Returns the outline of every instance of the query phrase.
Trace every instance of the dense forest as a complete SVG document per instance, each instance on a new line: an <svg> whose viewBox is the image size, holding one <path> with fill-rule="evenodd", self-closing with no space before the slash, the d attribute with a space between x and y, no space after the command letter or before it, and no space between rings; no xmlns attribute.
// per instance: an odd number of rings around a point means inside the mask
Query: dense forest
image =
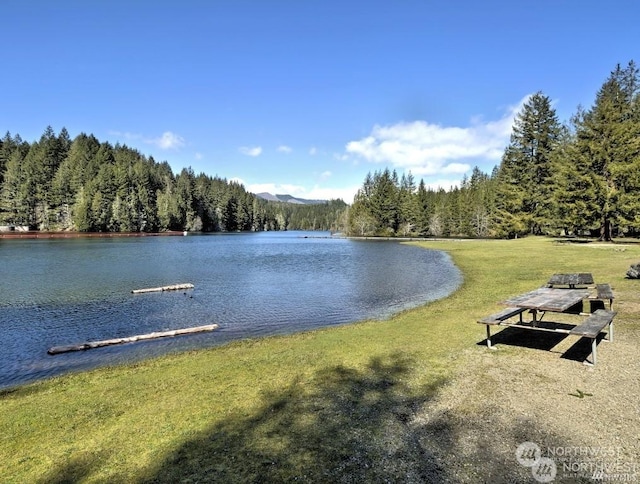
<svg viewBox="0 0 640 484"><path fill-rule="evenodd" d="M0 141L0 225L18 225L37 230L67 230L99 232L218 231L313 230L341 231L353 236L412 236L515 237L529 235L592 235L608 241L617 236L640 236L640 76L633 60L626 67L616 66L597 93L592 108L579 108L568 124L559 121L550 98L540 92L531 96L516 117L510 140L499 165L488 175L477 168L456 187L434 190L426 187L423 180L417 182L411 173L402 174L386 169L367 175L351 206L338 199L314 206L266 201L246 191L241 184L185 169L175 176L167 162L160 163L125 145L111 145L83 132L72 140L64 127L57 135L49 126L38 141L28 143L8 132Z"/></svg>
<svg viewBox="0 0 640 484"><path fill-rule="evenodd" d="M465 177L457 188L436 190L426 189L423 180L417 184L411 173L401 175L386 169L367 176L349 211L349 229L353 235L505 237L515 237L529 234L595 236L608 241L615 236L640 236L640 80L637 67L633 61L625 67L617 66L598 91L593 106L587 110L580 108L567 125L560 123L549 97L539 92L530 97L516 117L511 136L500 163L491 174L482 173L476 166L470 177Z"/></svg>
<svg viewBox="0 0 640 484"><path fill-rule="evenodd" d="M167 162L159 163L134 149L118 144L114 146L83 133L71 140L65 127L57 134L48 126L39 140L29 143L7 132L0 142L0 225L25 226L33 230L97 232L153 232L179 230L210 231L319 230L339 230L337 223L344 218L347 205L341 200L333 200L322 204L304 205L265 201L246 191L242 185L222 178L195 173L188 167L175 176Z"/></svg>

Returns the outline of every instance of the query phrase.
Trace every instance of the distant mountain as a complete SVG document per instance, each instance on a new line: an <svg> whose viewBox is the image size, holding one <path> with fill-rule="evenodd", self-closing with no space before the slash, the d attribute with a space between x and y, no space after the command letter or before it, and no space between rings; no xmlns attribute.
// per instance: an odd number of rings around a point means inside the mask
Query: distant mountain
<svg viewBox="0 0 640 484"><path fill-rule="evenodd" d="M288 203L305 205L322 204L328 202L325 200L312 200L297 198L287 194L279 194L273 195L266 192L256 194L257 198L258 197L268 201L280 202L284 202Z"/></svg>

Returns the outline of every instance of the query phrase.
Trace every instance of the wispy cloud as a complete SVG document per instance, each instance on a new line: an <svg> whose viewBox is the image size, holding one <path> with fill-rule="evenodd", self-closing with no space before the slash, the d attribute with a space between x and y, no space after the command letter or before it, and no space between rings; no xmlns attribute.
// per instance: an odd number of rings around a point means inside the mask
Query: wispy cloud
<svg viewBox="0 0 640 484"><path fill-rule="evenodd" d="M293 151L292 148L286 145L279 145L277 149L278 152L285 153L287 154L292 152Z"/></svg>
<svg viewBox="0 0 640 484"><path fill-rule="evenodd" d="M183 137L170 131L165 131L160 137L151 137L136 133L115 131L111 131L108 133L119 138L123 138L128 141L140 141L146 144L153 145L163 150L177 149L182 147L185 145L185 141Z"/></svg>
<svg viewBox="0 0 640 484"><path fill-rule="evenodd" d="M309 155L313 156L317 155L318 151L318 149L314 146L310 148L308 154L309 152Z"/></svg>
<svg viewBox="0 0 640 484"><path fill-rule="evenodd" d="M150 140L152 144L154 144L164 150L172 149L176 149L181 147L185 144L184 140L181 136L169 131L165 131L161 137Z"/></svg>
<svg viewBox="0 0 640 484"><path fill-rule="evenodd" d="M326 180L328 179L332 176L332 172L328 170L326 170L320 174L320 179L322 180Z"/></svg>
<svg viewBox="0 0 640 484"><path fill-rule="evenodd" d="M262 152L262 147L258 146L256 147L241 147L239 148L239 152L243 154L248 156L255 157L259 156Z"/></svg>
<svg viewBox="0 0 640 484"><path fill-rule="evenodd" d="M485 161L498 161L502 155L511 133L514 118L530 96L526 96L515 106L511 106L499 120L486 122L481 119L473 119L468 127L447 127L422 121L383 126L376 125L369 136L346 144L346 153L373 163L387 163L396 168L411 170L413 174L426 176L462 174L470 170L470 163Z"/></svg>

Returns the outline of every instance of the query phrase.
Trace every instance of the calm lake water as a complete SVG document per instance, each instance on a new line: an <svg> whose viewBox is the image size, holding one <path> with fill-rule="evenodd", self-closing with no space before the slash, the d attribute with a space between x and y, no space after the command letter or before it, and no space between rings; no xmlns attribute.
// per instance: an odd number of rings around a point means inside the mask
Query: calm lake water
<svg viewBox="0 0 640 484"><path fill-rule="evenodd" d="M449 295L461 283L461 274L445 253L417 248L390 241L365 241L331 238L328 233L308 232L267 232L247 234L224 234L177 237L22 240L0 240L0 387L7 387L67 372L130 361L175 351L219 345L236 339L288 333L368 319L385 319L394 313ZM218 323L220 328L211 332L101 348L52 356L46 353L50 347L202 325ZM133 295L132 289L170 285L176 283L194 283L193 290Z"/></svg>

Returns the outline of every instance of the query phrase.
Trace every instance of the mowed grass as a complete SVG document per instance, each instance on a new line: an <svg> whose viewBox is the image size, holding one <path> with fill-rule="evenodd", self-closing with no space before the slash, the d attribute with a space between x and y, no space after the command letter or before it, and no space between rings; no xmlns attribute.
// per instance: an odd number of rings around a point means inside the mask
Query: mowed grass
<svg viewBox="0 0 640 484"><path fill-rule="evenodd" d="M0 482L262 482L285 481L330 482L430 480L445 463L430 459L410 428L411 417L438 395L439 389L455 377L461 352L472 348L483 352L484 328L476 320L499 309L499 300L541 286L555 272L592 272L597 282L611 282L619 300L631 294L639 283L624 278L628 265L640 261L640 244L568 244L545 238L528 238L511 241L441 241L415 242L422 247L447 251L464 274L464 283L451 297L399 314L387 321L374 321L287 336L243 341L221 347L153 359L136 364L79 373L0 392ZM637 314L622 316L623 324L636 323ZM527 351L513 346L508 351Z"/></svg>

